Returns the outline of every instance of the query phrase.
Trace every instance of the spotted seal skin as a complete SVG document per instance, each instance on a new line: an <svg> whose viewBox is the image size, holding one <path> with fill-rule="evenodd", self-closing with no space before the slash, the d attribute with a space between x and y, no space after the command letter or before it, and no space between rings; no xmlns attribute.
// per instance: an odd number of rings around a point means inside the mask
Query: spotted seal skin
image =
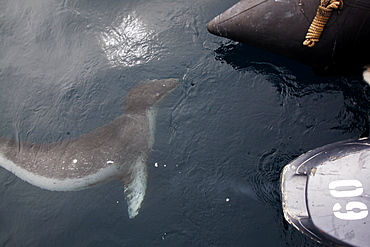
<svg viewBox="0 0 370 247"><path fill-rule="evenodd" d="M154 141L155 121L158 102L162 99L178 85L178 79L164 79L162 80L152 80L140 83L131 88L126 95L123 110L124 114L107 124L80 137L60 142L44 144L28 143L19 143L14 140L0 138L0 165L22 179L34 185L47 190L64 191L80 190L116 179L122 180L124 184L129 217L134 218L138 213L145 195L147 183L147 171L146 162Z"/></svg>

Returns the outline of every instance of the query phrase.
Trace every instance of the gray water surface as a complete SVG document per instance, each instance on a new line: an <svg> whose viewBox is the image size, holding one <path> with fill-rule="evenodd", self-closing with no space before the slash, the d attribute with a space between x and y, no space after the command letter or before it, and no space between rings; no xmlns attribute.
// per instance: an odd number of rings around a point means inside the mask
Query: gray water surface
<svg viewBox="0 0 370 247"><path fill-rule="evenodd" d="M181 84L160 105L154 146L149 161L149 182L146 196L139 214L134 220L128 218L122 183L118 181L78 192L53 192L37 188L19 179L4 169L0 168L0 246L236 246L320 246L287 224L283 219L279 190L280 171L287 163L302 153L325 144L369 134L369 105L370 89L362 80L360 75L351 77L320 77L315 75L310 68L275 55L211 35L206 31L206 23L238 1L207 0L203 1L188 0L62 1L42 1L2 0L0 11L0 134L24 141L53 142L79 136L111 121L121 114L125 92L132 86L147 79L180 78Z"/></svg>

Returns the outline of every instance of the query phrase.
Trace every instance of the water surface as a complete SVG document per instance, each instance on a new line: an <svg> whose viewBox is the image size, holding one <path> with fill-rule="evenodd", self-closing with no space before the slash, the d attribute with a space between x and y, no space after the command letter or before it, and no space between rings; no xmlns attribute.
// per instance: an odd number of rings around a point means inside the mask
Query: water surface
<svg viewBox="0 0 370 247"><path fill-rule="evenodd" d="M132 86L147 79L179 78L182 84L160 105L154 148L149 160L149 181L147 193L139 215L132 220L128 219L122 184L118 181L79 192L53 192L40 189L22 181L4 169L0 168L0 246L146 246L320 246L300 233L284 222L280 204L279 179L281 169L292 159L309 150L332 142L369 135L369 102L370 90L359 76L347 77L319 77L305 66L266 52L210 35L206 29L206 22L238 1L153 0L99 1L27 1L1 1L0 22L0 134L24 141L53 142L79 136L111 121L121 114L125 92Z"/></svg>

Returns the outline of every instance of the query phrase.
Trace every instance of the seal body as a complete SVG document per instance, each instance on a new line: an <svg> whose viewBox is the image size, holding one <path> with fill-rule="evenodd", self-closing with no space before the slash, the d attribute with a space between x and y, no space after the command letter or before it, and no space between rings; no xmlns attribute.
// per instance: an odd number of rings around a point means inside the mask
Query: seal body
<svg viewBox="0 0 370 247"><path fill-rule="evenodd" d="M115 179L121 179L125 186L125 193L128 206L129 217L133 218L137 215L145 195L147 180L147 171L146 162L154 141L155 121L157 109L157 103L176 87L178 80L174 79L167 79L163 80L153 80L137 84L126 94L124 106L124 113L113 121L93 131L76 138L60 142L43 144L20 142L0 137L0 165L22 179L34 185L47 190L63 191L80 190Z"/></svg>

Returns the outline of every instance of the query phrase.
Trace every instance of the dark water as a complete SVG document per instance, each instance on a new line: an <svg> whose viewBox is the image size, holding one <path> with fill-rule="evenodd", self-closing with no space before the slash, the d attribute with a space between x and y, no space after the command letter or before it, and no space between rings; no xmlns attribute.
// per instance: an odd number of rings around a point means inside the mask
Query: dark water
<svg viewBox="0 0 370 247"><path fill-rule="evenodd" d="M157 120L157 129L153 151L149 160L149 181L147 193L139 215L133 219L128 219L122 184L118 181L79 192L53 192L40 189L22 181L4 169L0 168L0 246L237 246L320 246L304 236L284 222L280 206L279 177L282 167L303 152L331 142L368 135L369 129L369 106L370 88L363 83L360 75L351 77L318 77L307 67L274 55L210 35L205 28L207 22L237 1L211 0L197 1L193 0L57 1L13 1L0 1L0 131L2 135L29 141L50 142L78 136L111 121L121 113L124 95L131 86L148 79L179 78L182 84L162 102Z"/></svg>

